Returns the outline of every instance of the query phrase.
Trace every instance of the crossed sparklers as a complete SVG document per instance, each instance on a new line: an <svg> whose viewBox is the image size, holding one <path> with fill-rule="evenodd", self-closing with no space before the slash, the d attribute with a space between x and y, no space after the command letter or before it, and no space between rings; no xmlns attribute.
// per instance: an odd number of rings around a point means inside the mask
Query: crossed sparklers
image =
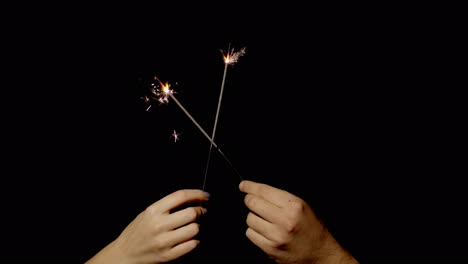
<svg viewBox="0 0 468 264"><path fill-rule="evenodd" d="M206 165L203 186L203 190L205 188L212 151L213 147L215 147L242 181L243 179L231 162L214 141L219 113L221 104L228 65L231 65L237 62L239 58L245 54L245 47L234 53L234 48L230 48L230 44L226 53L222 51L225 65L223 75L219 97L215 119L211 137L204 130L192 116L174 96L174 91L170 89L170 85L168 82L164 83L156 76L154 78L158 83L151 83L151 93L154 95L151 98L147 96L143 97L144 101L150 105L146 108L147 112L151 106L151 99L154 99L161 104L167 104L170 97L177 104L210 142L210 146ZM172 136L176 142L179 135L174 129Z"/></svg>

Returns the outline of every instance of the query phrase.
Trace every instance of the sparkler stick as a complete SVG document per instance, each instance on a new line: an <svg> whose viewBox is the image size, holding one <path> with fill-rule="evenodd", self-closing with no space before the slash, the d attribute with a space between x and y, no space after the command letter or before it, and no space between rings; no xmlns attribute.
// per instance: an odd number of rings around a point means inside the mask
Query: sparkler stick
<svg viewBox="0 0 468 264"><path fill-rule="evenodd" d="M240 174L235 168L230 161L217 145L213 140L213 139L209 137L209 136L197 122L190 114L181 104L173 95L172 93L169 93L169 97L170 96L172 100L174 100L177 104L192 121L199 129L208 140L210 141L212 147L213 145L224 158L239 177L242 181L243 180Z"/></svg>
<svg viewBox="0 0 468 264"><path fill-rule="evenodd" d="M197 127L202 133L210 142L212 146L214 146L223 157L233 170L239 177L242 181L243 180L240 174L227 157L221 150L213 140L198 123L176 98L173 94L173 90L169 89L169 85L168 83L164 84L156 77L155 78L159 82L162 87L161 88L162 93L160 93L156 90L153 90L153 92L157 97L158 95L158 101L162 103L167 103L168 101L168 97L170 97L175 102Z"/></svg>
<svg viewBox="0 0 468 264"><path fill-rule="evenodd" d="M241 49L239 52L235 53L234 54L234 50L230 50L230 44L229 44L227 53L224 57L225 66L224 69L221 87L216 114L215 118L214 127L213 127L211 139L214 141L220 108L223 94L225 81L227 72L228 65L233 63L237 61L238 57L239 57L245 53L245 48ZM203 189L204 191L205 187L207 178L208 170L210 162L213 143L211 143L210 146L206 165L204 178L202 190ZM240 177L241 179L242 181L242 177Z"/></svg>

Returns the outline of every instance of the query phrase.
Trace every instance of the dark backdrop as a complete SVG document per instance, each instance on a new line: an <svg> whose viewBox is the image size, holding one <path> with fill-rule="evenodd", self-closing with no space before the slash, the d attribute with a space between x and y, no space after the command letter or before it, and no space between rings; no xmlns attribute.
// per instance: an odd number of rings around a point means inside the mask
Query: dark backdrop
<svg viewBox="0 0 468 264"><path fill-rule="evenodd" d="M360 260L445 260L467 259L457 238L466 235L459 214L463 188L451 179L459 176L453 166L460 161L447 148L451 125L441 112L446 102L439 96L435 78L424 70L429 60L424 38L425 28L403 13L397 18L378 7L367 13L359 7L314 8L310 13L302 7L253 9L246 6L215 12L186 13L158 8L151 12L144 8L121 11L68 8L19 23L19 19L11 21L19 28L9 30L7 55L9 64L2 97L3 147L2 221L4 246L0 257L7 259L84 262L115 238L135 216L153 202L179 188L201 188L210 143L175 103L148 106L143 100L155 75L173 85L175 96L210 135L213 127L224 68L221 50L246 48L246 54L228 68L215 140L243 178L266 183L289 191L305 199L343 245ZM239 178L219 153L213 150L205 190L212 194L207 216L202 221L200 247L179 261L252 261L268 263L269 259L244 237L247 211L238 188ZM174 129L181 133L179 142L173 142L170 136Z"/></svg>

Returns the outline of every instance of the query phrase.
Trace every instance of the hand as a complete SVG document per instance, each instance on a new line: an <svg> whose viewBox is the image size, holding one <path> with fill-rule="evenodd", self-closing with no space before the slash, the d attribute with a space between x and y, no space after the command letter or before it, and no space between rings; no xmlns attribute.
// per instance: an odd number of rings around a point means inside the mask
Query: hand
<svg viewBox="0 0 468 264"><path fill-rule="evenodd" d="M199 207L190 207L173 212L171 211L178 207L190 202L204 202L208 200L208 194L200 190L179 190L168 195L148 207L133 220L123 231L119 237L86 263L88 264L103 263L149 263L154 264L166 262L173 260L191 251L199 244L198 240L194 238L199 232L199 225L194 221L200 216L206 213L206 209Z"/></svg>
<svg viewBox="0 0 468 264"><path fill-rule="evenodd" d="M341 247L314 213L307 203L300 198L286 191L264 184L248 181L242 181L239 186L240 190L246 194L245 199L245 203L250 211L246 220L248 227L245 235L257 246L278 263L284 264L289 263L299 264L312 263L358 263L350 254Z"/></svg>

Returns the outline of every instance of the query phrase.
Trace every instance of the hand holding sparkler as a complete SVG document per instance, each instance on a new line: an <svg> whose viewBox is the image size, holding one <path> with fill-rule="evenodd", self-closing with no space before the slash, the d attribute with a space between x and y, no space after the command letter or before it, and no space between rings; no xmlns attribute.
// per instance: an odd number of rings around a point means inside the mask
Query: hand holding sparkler
<svg viewBox="0 0 468 264"><path fill-rule="evenodd" d="M201 206L191 207L174 211L177 208L188 203L199 202L206 202L209 198L209 194L200 190L191 190L187 189L174 192L166 196L149 206L134 219L123 231L117 238L85 263L87 264L114 263L165 263L176 259L186 254L196 248L200 241L195 237L199 232L199 225L195 221L208 211Z"/></svg>
<svg viewBox="0 0 468 264"><path fill-rule="evenodd" d="M248 227L246 235L252 242L278 263L336 263L357 264L358 262L351 254L342 247L322 223L308 204L302 199L289 192L279 189L269 185L250 181L242 181L239 186L240 191L246 193L245 200L245 204L251 211L248 215L246 220Z"/></svg>

